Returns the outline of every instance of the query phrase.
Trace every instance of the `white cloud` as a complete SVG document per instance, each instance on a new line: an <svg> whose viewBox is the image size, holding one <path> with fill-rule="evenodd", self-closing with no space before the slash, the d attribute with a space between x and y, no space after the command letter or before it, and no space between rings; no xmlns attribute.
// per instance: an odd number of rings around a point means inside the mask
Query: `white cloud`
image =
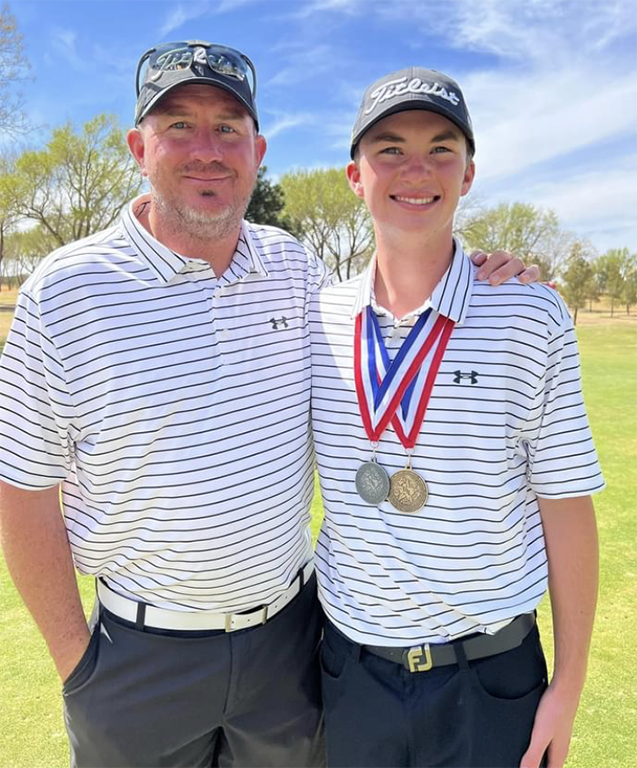
<svg viewBox="0 0 637 768"><path fill-rule="evenodd" d="M51 44L56 54L66 61L74 70L82 70L86 68L87 62L78 54L76 45L77 33L73 30L56 27L52 30L51 37Z"/></svg>
<svg viewBox="0 0 637 768"><path fill-rule="evenodd" d="M309 124L313 121L313 117L307 113L299 113L295 114L276 115L274 122L266 127L263 132L267 139L271 140L281 133L289 129Z"/></svg>
<svg viewBox="0 0 637 768"><path fill-rule="evenodd" d="M637 171L637 158L633 156L627 160L626 167L606 170L596 170L536 184L525 190L525 195L530 202L555 210L565 227L590 238L600 251L613 247L621 247L637 242L637 190L635 186L635 175Z"/></svg>
<svg viewBox="0 0 637 768"><path fill-rule="evenodd" d="M214 9L216 14L229 13L237 11L241 6L250 5L250 4L255 5L261 3L267 3L267 0L219 0Z"/></svg>
<svg viewBox="0 0 637 768"><path fill-rule="evenodd" d="M263 2L263 0L218 0L214 4L207 0L202 2L180 3L173 7L165 19L158 33L161 38L164 38L181 27L188 22L205 15L213 16L228 13L236 12L243 6ZM204 39L210 39L204 36Z"/></svg>
<svg viewBox="0 0 637 768"><path fill-rule="evenodd" d="M585 50L589 52L606 49L615 40L635 29L636 18L634 0L427 0L417 3L400 0L385 0L381 3L370 2L366 8L393 23L403 20L409 21L412 29L422 28L427 37L439 35L445 38L445 43L453 48L493 54L502 59L517 60L528 66L556 66L559 61L567 61L571 50Z"/></svg>
<svg viewBox="0 0 637 768"><path fill-rule="evenodd" d="M165 38L169 34L178 29L186 22L204 15L209 9L209 3L205 2L203 3L187 3L189 4L180 3L173 7L165 19L158 33L161 38Z"/></svg>
<svg viewBox="0 0 637 768"><path fill-rule="evenodd" d="M344 13L349 15L353 15L361 8L366 8L371 12L371 6L373 1L367 0L305 0L301 3L289 3L294 9L291 13L287 13L286 17L292 19L305 19L315 14L338 13Z"/></svg>
<svg viewBox="0 0 637 768"><path fill-rule="evenodd" d="M530 73L525 75L485 73L467 77L463 85L470 101L476 133L477 155L481 175L485 178L515 175L536 164L565 156L574 151L607 141L636 134L637 118L637 79L611 79L610 74L599 69L575 67L558 73Z"/></svg>
<svg viewBox="0 0 637 768"><path fill-rule="evenodd" d="M313 77L329 72L334 67L335 55L329 45L322 44L309 48L298 48L290 53L286 58L287 64L265 83L269 86L288 86L308 79L308 72Z"/></svg>

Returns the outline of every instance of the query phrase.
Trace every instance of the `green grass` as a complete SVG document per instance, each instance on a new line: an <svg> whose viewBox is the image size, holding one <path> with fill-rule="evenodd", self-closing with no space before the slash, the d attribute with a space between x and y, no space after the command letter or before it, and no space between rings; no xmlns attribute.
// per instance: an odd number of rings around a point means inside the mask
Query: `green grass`
<svg viewBox="0 0 637 768"><path fill-rule="evenodd" d="M593 640L589 677L576 723L568 768L634 768L637 764L637 600L635 573L637 566L635 551L637 496L637 327L633 324L602 322L578 327L584 384L589 414L609 489L596 497L600 534L602 573L598 617ZM62 718L59 683L45 646L9 580L4 564L0 564L0 767L5 768L61 768L69 763ZM540 624L547 651L551 657L550 609L546 600L540 608ZM81 589L88 610L93 598L92 579L82 578ZM318 494L313 507L313 535L318 532L322 511Z"/></svg>

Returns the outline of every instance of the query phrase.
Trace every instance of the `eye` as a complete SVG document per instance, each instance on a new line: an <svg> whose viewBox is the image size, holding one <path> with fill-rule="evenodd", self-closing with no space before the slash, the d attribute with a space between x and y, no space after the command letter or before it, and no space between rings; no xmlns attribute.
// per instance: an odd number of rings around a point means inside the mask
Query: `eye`
<svg viewBox="0 0 637 768"><path fill-rule="evenodd" d="M174 123L170 125L170 127L177 130L183 130L187 127L187 123L183 121L178 121Z"/></svg>
<svg viewBox="0 0 637 768"><path fill-rule="evenodd" d="M454 151L449 147L443 146L437 146L432 149L432 153L438 154L439 153L445 153Z"/></svg>
<svg viewBox="0 0 637 768"><path fill-rule="evenodd" d="M236 133L236 129L232 126L230 125L224 124L220 126L220 131L223 133Z"/></svg>
<svg viewBox="0 0 637 768"><path fill-rule="evenodd" d="M402 155L402 149L397 146L389 146L384 148L380 152L381 154L398 155Z"/></svg>

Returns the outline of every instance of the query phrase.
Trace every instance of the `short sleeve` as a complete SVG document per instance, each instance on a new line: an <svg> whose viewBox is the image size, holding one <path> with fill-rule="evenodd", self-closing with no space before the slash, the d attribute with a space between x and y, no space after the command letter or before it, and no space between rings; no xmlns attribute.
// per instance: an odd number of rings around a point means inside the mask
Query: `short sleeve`
<svg viewBox="0 0 637 768"><path fill-rule="evenodd" d="M317 293L324 288L330 286L333 281L333 276L331 271L327 266L324 261L312 253L308 253L308 293L313 294Z"/></svg>
<svg viewBox="0 0 637 768"><path fill-rule="evenodd" d="M582 393L579 358L575 331L567 309L557 294L553 293L555 301L548 328L546 371L536 394L536 407L539 417L526 435L529 482L534 492L542 498L565 498L588 495L604 489L604 483L587 416Z"/></svg>
<svg viewBox="0 0 637 768"><path fill-rule="evenodd" d="M0 479L15 486L31 490L40 490L55 486L65 479L71 470L73 447L71 432L73 409L66 385L65 374L58 352L46 332L37 301L27 290L19 295L13 322L0 361Z"/></svg>

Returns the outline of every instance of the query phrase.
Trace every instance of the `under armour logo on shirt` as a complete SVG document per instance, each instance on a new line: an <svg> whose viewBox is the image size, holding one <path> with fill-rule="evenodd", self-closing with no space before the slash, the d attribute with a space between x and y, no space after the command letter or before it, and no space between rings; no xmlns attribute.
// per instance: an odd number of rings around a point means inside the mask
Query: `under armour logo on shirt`
<svg viewBox="0 0 637 768"><path fill-rule="evenodd" d="M477 377L478 375L477 371L466 372L462 372L459 370L453 371L454 377L454 383L459 383L464 379L470 380L472 385L478 383Z"/></svg>
<svg viewBox="0 0 637 768"><path fill-rule="evenodd" d="M270 321L272 325L272 329L277 330L281 326L285 328L289 328L287 318L284 316L280 318L270 318L269 323Z"/></svg>

